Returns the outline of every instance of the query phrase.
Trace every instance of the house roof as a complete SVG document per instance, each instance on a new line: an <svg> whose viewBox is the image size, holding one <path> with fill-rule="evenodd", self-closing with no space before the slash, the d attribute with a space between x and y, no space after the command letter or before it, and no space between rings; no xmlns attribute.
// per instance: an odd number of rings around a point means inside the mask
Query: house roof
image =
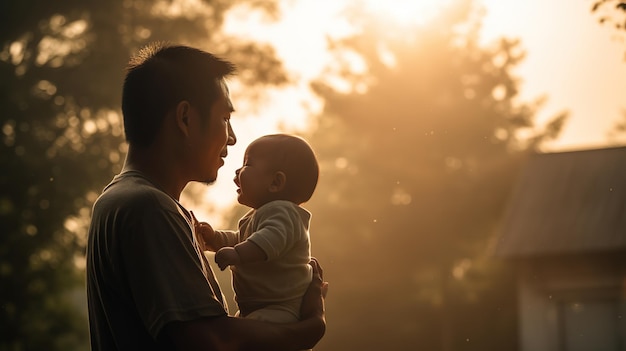
<svg viewBox="0 0 626 351"><path fill-rule="evenodd" d="M626 147L538 154L533 155L520 176L502 223L494 248L496 256L509 258L551 254L574 254L626 249Z"/></svg>

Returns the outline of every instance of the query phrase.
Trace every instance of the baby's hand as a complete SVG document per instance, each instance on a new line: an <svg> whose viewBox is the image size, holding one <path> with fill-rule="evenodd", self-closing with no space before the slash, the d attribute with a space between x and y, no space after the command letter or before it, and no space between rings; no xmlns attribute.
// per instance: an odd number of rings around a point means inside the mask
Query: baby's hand
<svg viewBox="0 0 626 351"><path fill-rule="evenodd" d="M230 265L236 265L240 263L240 258L236 250L232 247L224 247L217 251L215 256L215 260L221 270L223 270Z"/></svg>
<svg viewBox="0 0 626 351"><path fill-rule="evenodd" d="M212 244L215 233L213 228L206 222L199 222L192 211L190 211L192 218L192 220L198 241L203 251L209 250L210 251L215 251Z"/></svg>

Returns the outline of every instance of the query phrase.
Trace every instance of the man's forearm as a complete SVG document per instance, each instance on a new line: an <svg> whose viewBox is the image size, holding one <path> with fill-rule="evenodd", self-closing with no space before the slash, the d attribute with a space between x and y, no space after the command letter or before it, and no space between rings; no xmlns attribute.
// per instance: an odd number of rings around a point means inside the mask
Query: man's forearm
<svg viewBox="0 0 626 351"><path fill-rule="evenodd" d="M324 335L326 325L324 320L320 318L310 318L305 320L293 323L280 324L250 320L243 320L257 323L251 323L248 327L251 334L250 343L243 344L241 350L256 350L279 351L285 351L309 349L314 347Z"/></svg>
<svg viewBox="0 0 626 351"><path fill-rule="evenodd" d="M325 331L325 321L320 318L312 318L294 323L280 324L265 322L249 319L223 316L225 317L205 318L194 321L173 323L166 327L164 335L171 339L177 350L204 350L219 351L224 350L255 351L293 351L311 348L321 339Z"/></svg>

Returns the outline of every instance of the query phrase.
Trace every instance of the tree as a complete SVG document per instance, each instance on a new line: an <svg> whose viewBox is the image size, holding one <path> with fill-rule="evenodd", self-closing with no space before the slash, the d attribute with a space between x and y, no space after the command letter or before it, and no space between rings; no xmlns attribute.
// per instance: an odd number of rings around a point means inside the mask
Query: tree
<svg viewBox="0 0 626 351"><path fill-rule="evenodd" d="M616 33L616 38L623 43L625 39L624 32L626 32L626 1L620 0L594 0L591 9L592 14L596 15L599 23L603 25L612 26Z"/></svg>
<svg viewBox="0 0 626 351"><path fill-rule="evenodd" d="M528 152L537 150L543 141L557 135L566 115L557 116L543 128L534 124L534 116L542 101L523 103L517 101L518 80L511 71L524 57L518 41L503 39L488 48L479 45L480 21L472 17L474 5L471 1L457 1L426 26L394 31L392 26L361 14L354 19L359 32L347 40L333 43L338 62L333 72L341 75L351 84L352 90L340 91L324 76L314 87L327 103L311 141L322 163L320 185L308 208L313 212L313 252L323 263L332 290L328 302L329 330L318 349L475 350L515 348L514 299L511 281L504 266L495 264L486 253L487 243L496 229L517 174Z"/></svg>
<svg viewBox="0 0 626 351"><path fill-rule="evenodd" d="M151 40L180 42L197 46L229 58L239 65L242 83L247 86L283 83L286 77L271 48L219 34L225 12L237 3L262 7L271 14L275 10L273 2L239 1L189 1L181 0L85 1L10 0L0 2L0 97L2 138L0 158L4 170L0 176L0 278L1 324L0 349L43 350L68 350L86 348L87 331L84 312L83 254L91 205L104 186L120 168L125 153L120 112L121 85L124 66L131 52Z"/></svg>
<svg viewBox="0 0 626 351"><path fill-rule="evenodd" d="M622 31L626 30L626 1L618 0L595 0L592 5L591 12L599 15L598 21L602 24L606 24L613 25L617 30Z"/></svg>
<svg viewBox="0 0 626 351"><path fill-rule="evenodd" d="M596 15L600 24L613 26L617 33L619 38L624 42L624 33L626 30L626 1L614 0L594 0L591 10L592 14ZM626 131L626 112L622 112L622 119L616 123L612 131L609 132L609 137L619 144L619 139L623 136ZM626 55L624 57L626 60Z"/></svg>

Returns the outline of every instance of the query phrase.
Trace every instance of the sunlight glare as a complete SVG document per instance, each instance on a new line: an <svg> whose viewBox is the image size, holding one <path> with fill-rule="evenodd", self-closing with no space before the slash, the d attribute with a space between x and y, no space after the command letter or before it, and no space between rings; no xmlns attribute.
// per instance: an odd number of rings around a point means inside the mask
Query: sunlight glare
<svg viewBox="0 0 626 351"><path fill-rule="evenodd" d="M379 58L384 65L390 68L392 68L396 66L397 60L395 55L387 46L382 43L377 44L377 49L379 57Z"/></svg>
<svg viewBox="0 0 626 351"><path fill-rule="evenodd" d="M153 3L150 11L152 15L165 18L178 18L182 17L190 19L196 18L203 15L211 15L213 11L212 7L200 0L181 0L167 1L161 0Z"/></svg>
<svg viewBox="0 0 626 351"><path fill-rule="evenodd" d="M388 18L398 25L403 26L418 25L426 23L438 13L449 0L398 0L394 1L384 0L361 0L360 2L371 12Z"/></svg>

